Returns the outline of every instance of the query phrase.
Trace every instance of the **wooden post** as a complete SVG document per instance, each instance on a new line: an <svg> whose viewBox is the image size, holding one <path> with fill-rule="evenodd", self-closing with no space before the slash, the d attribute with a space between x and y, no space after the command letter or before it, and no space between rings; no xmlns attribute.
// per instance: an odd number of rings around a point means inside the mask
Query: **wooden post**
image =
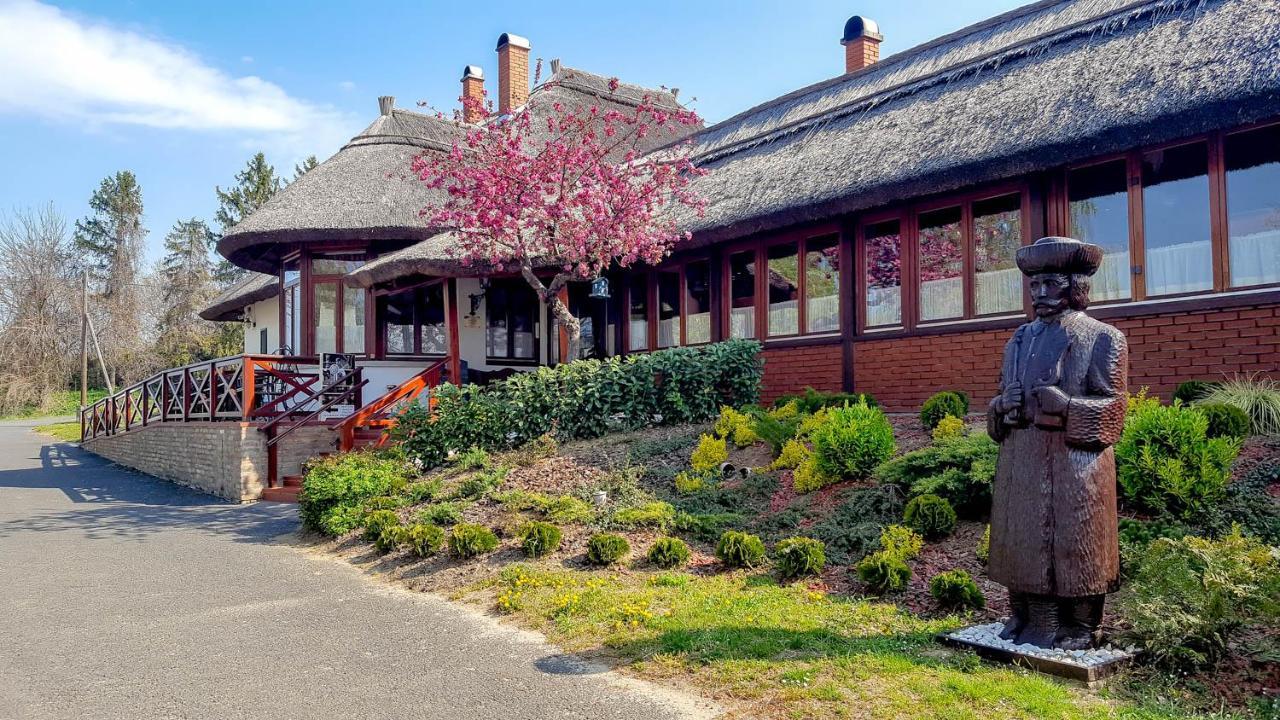
<svg viewBox="0 0 1280 720"><path fill-rule="evenodd" d="M445 317L449 348L449 370L450 380L456 385L462 385L459 332L457 278L450 278L446 281L445 304L446 302Z"/></svg>
<svg viewBox="0 0 1280 720"><path fill-rule="evenodd" d="M256 364L256 359L247 356L243 358L242 383L242 417L248 419L252 413L253 405L256 400L255 396L256 380L255 376Z"/></svg>
<svg viewBox="0 0 1280 720"><path fill-rule="evenodd" d="M82 299L81 308L82 312L81 327L80 360L81 366L80 389L80 406L82 410L87 406L88 352L89 331L88 326L88 284L87 269L82 274Z"/></svg>
<svg viewBox="0 0 1280 720"><path fill-rule="evenodd" d="M850 393L854 391L856 383L855 372L855 345L856 313L861 301L857 296L858 279L857 272L858 263L855 254L855 223L851 218L841 224L838 255L839 313L841 344L842 370L841 379L843 392Z"/></svg>
<svg viewBox="0 0 1280 720"><path fill-rule="evenodd" d="M216 409L218 401L217 387L218 375L218 370L215 362L210 362L208 379L209 383L209 401L208 406L209 420L213 421L217 419Z"/></svg>

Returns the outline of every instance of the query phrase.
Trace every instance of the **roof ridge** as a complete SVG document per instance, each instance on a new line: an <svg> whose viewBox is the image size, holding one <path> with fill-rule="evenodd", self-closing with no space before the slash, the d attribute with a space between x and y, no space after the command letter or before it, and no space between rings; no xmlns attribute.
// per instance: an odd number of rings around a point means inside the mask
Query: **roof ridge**
<svg viewBox="0 0 1280 720"><path fill-rule="evenodd" d="M856 97L836 107L817 111L768 130L708 150L693 157L696 162L713 161L800 130L821 121L842 117L863 108L871 107L905 95L914 94L943 80L949 81L968 72L975 72L990 64L1001 64L1011 57L1065 41L1080 34L1083 29L1113 23L1117 17L1131 16L1125 23L1165 8L1203 4L1208 0L1134 0L1116 9L1045 32L871 93ZM983 21L891 56L885 60L858 71L815 83L770 100L713 125L697 134L704 135L787 102L845 82L887 70L917 58L920 54L958 39L1057 5L1066 5L1074 0L1043 0Z"/></svg>

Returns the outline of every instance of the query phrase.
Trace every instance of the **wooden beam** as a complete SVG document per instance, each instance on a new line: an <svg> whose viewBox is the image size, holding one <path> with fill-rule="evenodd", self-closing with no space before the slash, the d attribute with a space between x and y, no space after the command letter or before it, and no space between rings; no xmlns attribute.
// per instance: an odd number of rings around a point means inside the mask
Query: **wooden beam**
<svg viewBox="0 0 1280 720"><path fill-rule="evenodd" d="M449 367L450 381L457 385L462 385L462 378L459 335L460 327L458 316L458 296L456 279L451 278L447 280L445 296L445 312L446 332L448 339Z"/></svg>

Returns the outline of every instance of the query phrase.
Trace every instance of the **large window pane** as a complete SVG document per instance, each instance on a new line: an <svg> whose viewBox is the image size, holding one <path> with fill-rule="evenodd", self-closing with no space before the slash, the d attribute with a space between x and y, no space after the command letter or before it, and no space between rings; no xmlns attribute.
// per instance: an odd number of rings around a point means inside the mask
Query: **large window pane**
<svg viewBox="0 0 1280 720"><path fill-rule="evenodd" d="M343 340L342 351L346 353L363 353L365 348L365 310L366 294L364 290L352 288L343 288Z"/></svg>
<svg viewBox="0 0 1280 720"><path fill-rule="evenodd" d="M384 320L384 335L385 350L386 354L411 354L415 352L414 342L415 324L414 316L415 300L415 292L405 292L389 296L385 299L383 312Z"/></svg>
<svg viewBox="0 0 1280 720"><path fill-rule="evenodd" d="M750 250L730 255L730 338L755 338L755 252Z"/></svg>
<svg viewBox="0 0 1280 720"><path fill-rule="evenodd" d="M799 333L798 311L799 289L799 272L796 244L783 244L770 247L767 251L768 273L767 283L768 301L768 336L793 335Z"/></svg>
<svg viewBox="0 0 1280 720"><path fill-rule="evenodd" d="M1023 309L1023 291L1022 274L1016 266L1015 255L1023 240L1021 221L1021 197L1018 193L974 202L973 211L975 262L975 313L980 315L1017 312Z"/></svg>
<svg viewBox="0 0 1280 720"><path fill-rule="evenodd" d="M863 232L866 274L865 327L895 326L902 324L901 295L901 228L898 219L867 225Z"/></svg>
<svg viewBox="0 0 1280 720"><path fill-rule="evenodd" d="M313 286L314 290L315 354L337 352L337 284L332 282L318 283Z"/></svg>
<svg viewBox="0 0 1280 720"><path fill-rule="evenodd" d="M1230 285L1236 287L1280 282L1280 125L1227 136L1225 140L1230 271Z"/></svg>
<svg viewBox="0 0 1280 720"><path fill-rule="evenodd" d="M1146 289L1148 297L1212 289L1212 254L1210 226L1207 146L1204 142L1144 153L1142 171Z"/></svg>
<svg viewBox="0 0 1280 720"><path fill-rule="evenodd" d="M540 306L536 296L523 280L504 280L494 280L485 295L487 322L487 352L490 358L528 360L537 359L537 318Z"/></svg>
<svg viewBox="0 0 1280 720"><path fill-rule="evenodd" d="M659 272L657 276L658 288L659 315L658 320L658 348L672 347L679 344L680 336L680 275L676 272Z"/></svg>
<svg viewBox="0 0 1280 720"><path fill-rule="evenodd" d="M510 357L510 350L508 320L508 311L509 301L506 284L493 282L485 293L486 314L487 318L486 343L486 352L489 357L500 358Z"/></svg>
<svg viewBox="0 0 1280 720"><path fill-rule="evenodd" d="M634 351L648 349L648 278L644 273L631 276L629 283L629 350Z"/></svg>
<svg viewBox="0 0 1280 720"><path fill-rule="evenodd" d="M923 213L919 216L919 264L921 284L919 302L921 321L928 321L963 317L964 312L963 291L963 260L962 253L961 208L955 207Z"/></svg>
<svg viewBox="0 0 1280 720"><path fill-rule="evenodd" d="M1091 299L1095 301L1126 299L1131 297L1131 265L1129 253L1129 204L1126 162L1122 159L1070 171L1068 178L1069 214L1069 233L1071 237L1103 247L1104 255L1099 269L1091 279Z"/></svg>
<svg viewBox="0 0 1280 720"><path fill-rule="evenodd" d="M708 261L697 261L686 264L685 271L687 290L686 326L685 331L687 344L697 344L711 342L711 330L710 267Z"/></svg>
<svg viewBox="0 0 1280 720"><path fill-rule="evenodd" d="M806 297L807 332L812 333L834 332L839 330L839 254L838 237L832 236L825 238L813 238L806 243L805 291Z"/></svg>
<svg viewBox="0 0 1280 720"><path fill-rule="evenodd" d="M358 256L332 256L328 257L313 257L312 262L312 275L344 275L357 269L363 265L364 261Z"/></svg>
<svg viewBox="0 0 1280 720"><path fill-rule="evenodd" d="M537 316L539 305L531 288L526 288L528 292L513 291L508 294L511 304L509 312L511 339L511 357L523 360L535 359L537 355Z"/></svg>
<svg viewBox="0 0 1280 720"><path fill-rule="evenodd" d="M418 321L421 325L421 353L444 355L447 350L447 341L445 332L444 285L441 283L428 286L419 291L418 306L416 310Z"/></svg>

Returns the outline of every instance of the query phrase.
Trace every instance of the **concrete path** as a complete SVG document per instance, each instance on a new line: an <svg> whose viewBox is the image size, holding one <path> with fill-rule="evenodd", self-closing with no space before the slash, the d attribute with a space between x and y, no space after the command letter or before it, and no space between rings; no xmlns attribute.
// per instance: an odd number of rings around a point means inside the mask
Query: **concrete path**
<svg viewBox="0 0 1280 720"><path fill-rule="evenodd" d="M29 424L0 424L0 719L80 718L272 718L433 718L450 719L619 718L648 720L710 716L708 709L684 696L562 658L536 636L515 630L438 598L384 587L352 567L291 548L288 534L296 529L296 506L264 503L238 506L111 465L76 448L32 433Z"/></svg>

